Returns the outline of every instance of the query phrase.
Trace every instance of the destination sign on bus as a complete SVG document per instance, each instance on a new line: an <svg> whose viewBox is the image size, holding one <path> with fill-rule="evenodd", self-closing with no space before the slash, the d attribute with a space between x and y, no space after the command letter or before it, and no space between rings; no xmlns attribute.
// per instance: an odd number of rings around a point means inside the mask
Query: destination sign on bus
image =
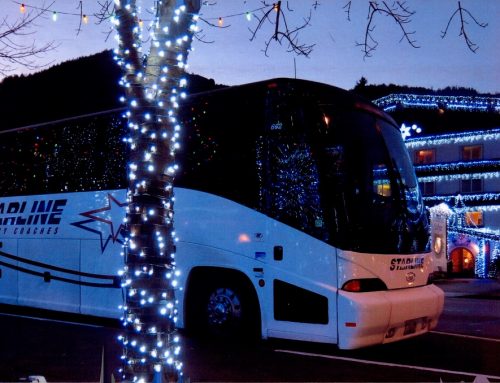
<svg viewBox="0 0 500 383"><path fill-rule="evenodd" d="M418 269L422 269L424 268L424 264L425 258L423 257L414 257L412 258L395 258L391 259L391 263L390 270L393 271L398 271Z"/></svg>

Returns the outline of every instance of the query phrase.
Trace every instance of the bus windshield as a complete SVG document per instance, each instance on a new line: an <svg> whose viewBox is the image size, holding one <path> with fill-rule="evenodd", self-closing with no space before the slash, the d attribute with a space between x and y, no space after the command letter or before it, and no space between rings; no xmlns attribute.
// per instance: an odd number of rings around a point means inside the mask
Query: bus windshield
<svg viewBox="0 0 500 383"><path fill-rule="evenodd" d="M336 117L330 120L324 139L319 150L321 154L319 159L325 217L328 225L329 241L341 248L364 252L389 253L413 253L426 251L428 245L427 220L417 182L410 160L398 129L384 119L370 113L355 109L349 112L329 114Z"/></svg>

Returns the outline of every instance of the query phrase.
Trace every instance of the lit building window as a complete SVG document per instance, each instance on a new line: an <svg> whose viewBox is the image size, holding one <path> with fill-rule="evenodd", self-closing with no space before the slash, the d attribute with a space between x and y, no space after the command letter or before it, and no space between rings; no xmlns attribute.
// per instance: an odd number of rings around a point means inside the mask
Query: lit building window
<svg viewBox="0 0 500 383"><path fill-rule="evenodd" d="M466 212L465 217L467 226L477 227L481 227L484 225L483 220L483 212L481 211L469 211L471 212Z"/></svg>
<svg viewBox="0 0 500 383"><path fill-rule="evenodd" d="M388 172L387 167L383 164L374 165L373 172L373 191L377 194L384 197L390 197L392 195L390 182L388 178Z"/></svg>
<svg viewBox="0 0 500 383"><path fill-rule="evenodd" d="M386 197L390 197L391 195L391 188L389 183L385 183L387 184L380 184L376 185L376 192L378 195Z"/></svg>
<svg viewBox="0 0 500 383"><path fill-rule="evenodd" d="M482 146L480 145L475 145L471 146L463 146L462 149L462 158L464 161L473 160L481 160L482 158Z"/></svg>
<svg viewBox="0 0 500 383"><path fill-rule="evenodd" d="M427 164L434 163L435 161L435 150L433 149L422 149L424 150L420 150L416 151L415 156L415 163L418 164Z"/></svg>

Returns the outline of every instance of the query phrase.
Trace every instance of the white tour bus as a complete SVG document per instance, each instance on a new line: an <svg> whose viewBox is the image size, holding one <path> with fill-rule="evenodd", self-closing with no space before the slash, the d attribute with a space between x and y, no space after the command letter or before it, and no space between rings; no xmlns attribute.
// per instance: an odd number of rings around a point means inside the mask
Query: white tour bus
<svg viewBox="0 0 500 383"><path fill-rule="evenodd" d="M176 256L181 288L177 290L180 327L226 335L257 332L260 336L333 343L344 349L396 341L424 333L435 327L444 303L444 293L429 281L432 269L428 223L414 171L395 121L374 106L350 93L331 86L299 80L276 79L192 95L183 108L183 147L177 158L181 168L176 179L175 227L179 238ZM123 123L115 113L84 116L35 127L1 132L0 231L0 302L3 306L39 308L118 319L122 294L116 274L122 265L121 250L124 237L125 193L125 150L121 141Z"/></svg>

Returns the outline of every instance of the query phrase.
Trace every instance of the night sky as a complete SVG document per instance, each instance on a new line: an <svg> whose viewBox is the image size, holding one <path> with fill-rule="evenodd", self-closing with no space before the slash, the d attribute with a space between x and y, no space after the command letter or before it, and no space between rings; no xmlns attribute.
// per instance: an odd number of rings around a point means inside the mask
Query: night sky
<svg viewBox="0 0 500 383"><path fill-rule="evenodd" d="M219 17L223 17L225 28L216 28L200 22L205 43L195 40L189 60L188 71L213 79L218 83L233 85L276 77L298 77L327 83L350 89L363 75L370 84L393 83L401 85L422 86L436 89L448 86L462 86L474 88L481 92L500 93L500 45L498 41L500 34L500 0L461 0L462 6L471 12L479 22L489 24L486 28L477 27L472 19L468 19L467 32L471 40L479 46L477 53L472 53L459 35L458 14L452 21L446 39L439 37L458 5L457 0L407 0L406 5L416 13L407 27L420 48L413 48L401 39L401 30L390 18L378 15L375 21L374 36L380 44L371 57L366 59L356 43L363 41L368 11L368 0L351 1L350 22L346 10L347 0L298 0L282 1L290 28L300 25L311 10L310 26L302 31L298 38L305 44L316 44L308 59L287 52L287 46L272 44L266 57L262 51L265 46L264 41L272 35L274 26L269 25L258 33L256 40L251 42L249 28L255 28L258 20L253 16L249 22L244 13L261 7L263 2L256 0L217 0L214 5L203 5L201 16L216 25ZM84 24L77 34L80 11L76 0L55 0L46 17L33 26L33 34L25 37L29 43L34 40L38 43L53 41L58 45L57 49L39 58L38 63L50 65L115 47L115 40L110 36L106 41L107 22L97 26L93 14L96 10L97 0L83 0L83 13L90 15L88 24ZM20 17L19 4L11 0L0 0L0 15L11 23ZM42 0L26 1L27 11L35 11L30 7L50 4ZM58 21L51 21L52 11L58 11ZM18 67L12 74L27 73L25 69ZM152 17L145 12L144 21Z"/></svg>

